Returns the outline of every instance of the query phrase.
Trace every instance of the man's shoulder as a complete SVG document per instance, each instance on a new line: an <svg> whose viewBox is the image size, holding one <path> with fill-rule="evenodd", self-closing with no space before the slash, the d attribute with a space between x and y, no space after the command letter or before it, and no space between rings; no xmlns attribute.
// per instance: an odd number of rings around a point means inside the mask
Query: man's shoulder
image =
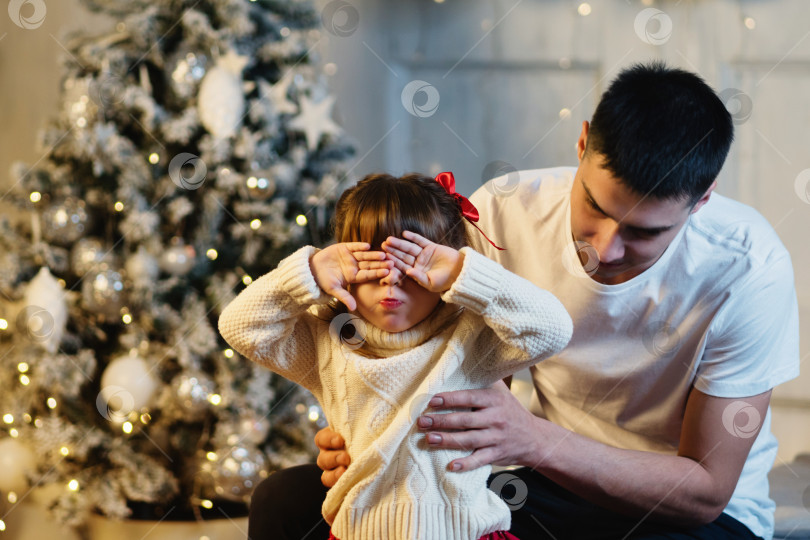
<svg viewBox="0 0 810 540"><path fill-rule="evenodd" d="M534 206L550 199L564 197L570 192L577 167L564 167L518 170L496 177L488 181L473 194L470 199L474 204L490 205L488 204L507 205L519 203L525 206Z"/></svg>
<svg viewBox="0 0 810 540"><path fill-rule="evenodd" d="M753 207L713 192L708 203L694 214L690 222L690 231L710 248L715 257L719 250L730 254L753 259L752 262L760 264L789 256L788 252L770 223Z"/></svg>

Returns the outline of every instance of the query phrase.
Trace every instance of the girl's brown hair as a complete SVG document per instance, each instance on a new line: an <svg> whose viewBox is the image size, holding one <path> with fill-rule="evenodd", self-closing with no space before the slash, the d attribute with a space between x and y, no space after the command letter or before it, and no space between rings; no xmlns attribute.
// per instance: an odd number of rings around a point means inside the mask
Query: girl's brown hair
<svg viewBox="0 0 810 540"><path fill-rule="evenodd" d="M335 241L340 242L369 242L372 250L380 250L381 243L389 236L401 237L403 231L410 230L434 242L458 249L470 245L460 208L455 200L433 177L412 173L398 178L387 174L371 174L366 176L354 186L344 191L337 203L334 218Z"/></svg>
<svg viewBox="0 0 810 540"><path fill-rule="evenodd" d="M387 174L371 174L364 177L354 186L344 191L337 202L333 222L336 242L367 242L371 244L371 250L380 251L382 242L389 236L401 237L403 231L410 230L434 242L459 249L470 244L461 211L455 199L432 177L413 173L398 178ZM330 321L339 313L347 313L347 307L334 298L328 305ZM461 312L461 308L433 332L442 332ZM341 335L347 330L353 336L358 330L351 324L340 329ZM370 357L376 357L363 346L353 352ZM445 304L441 300L437 307Z"/></svg>

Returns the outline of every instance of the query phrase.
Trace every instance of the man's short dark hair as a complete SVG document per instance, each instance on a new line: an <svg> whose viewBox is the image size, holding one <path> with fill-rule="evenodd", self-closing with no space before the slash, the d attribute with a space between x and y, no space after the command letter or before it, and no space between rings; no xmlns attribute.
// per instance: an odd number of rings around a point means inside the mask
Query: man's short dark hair
<svg viewBox="0 0 810 540"><path fill-rule="evenodd" d="M702 196L720 172L733 139L733 126L731 116L715 92L698 75L657 62L637 64L622 71L603 94L591 121L587 139L586 153L594 152L604 159L602 166L634 192L660 199L688 200L691 205Z"/></svg>

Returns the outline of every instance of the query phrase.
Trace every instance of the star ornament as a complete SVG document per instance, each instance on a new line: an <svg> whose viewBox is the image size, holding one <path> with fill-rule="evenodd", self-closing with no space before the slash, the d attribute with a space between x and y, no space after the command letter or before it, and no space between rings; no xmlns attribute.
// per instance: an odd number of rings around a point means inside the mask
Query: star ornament
<svg viewBox="0 0 810 540"><path fill-rule="evenodd" d="M315 103L305 96L301 96L300 100L301 110L300 114L291 120L288 125L289 130L304 133L307 141L307 145L310 152L314 151L317 147L322 136L326 134L336 136L342 133L342 129L332 121L331 116L332 109L335 100L334 96L328 96L320 102Z"/></svg>
<svg viewBox="0 0 810 540"><path fill-rule="evenodd" d="M287 94L291 79L284 77L274 85L270 85L265 79L259 79L258 83L260 98L264 103L269 103L276 114L293 114L299 111L296 104L287 98Z"/></svg>

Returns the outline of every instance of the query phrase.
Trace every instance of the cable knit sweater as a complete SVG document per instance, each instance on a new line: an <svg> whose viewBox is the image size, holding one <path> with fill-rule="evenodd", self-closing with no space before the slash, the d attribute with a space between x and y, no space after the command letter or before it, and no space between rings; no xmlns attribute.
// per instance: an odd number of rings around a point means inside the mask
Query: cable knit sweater
<svg viewBox="0 0 810 540"><path fill-rule="evenodd" d="M344 540L417 539L421 540L476 539L487 533L510 529L510 510L499 496L485 487L491 466L460 472L447 471L450 460L469 455L470 451L429 448L415 422L434 393L483 387L560 351L572 336L572 321L558 299L470 248L461 248L464 258L461 272L432 314L409 330L391 334L365 323L363 350L376 357L363 356L329 330L331 310L325 305L331 298L317 286L308 262L318 249L307 245L280 262L278 268L256 280L225 308L219 320L219 330L230 345L244 356L309 389L320 402L331 426L344 437L352 463L326 495L321 512L331 522L333 535Z"/></svg>

